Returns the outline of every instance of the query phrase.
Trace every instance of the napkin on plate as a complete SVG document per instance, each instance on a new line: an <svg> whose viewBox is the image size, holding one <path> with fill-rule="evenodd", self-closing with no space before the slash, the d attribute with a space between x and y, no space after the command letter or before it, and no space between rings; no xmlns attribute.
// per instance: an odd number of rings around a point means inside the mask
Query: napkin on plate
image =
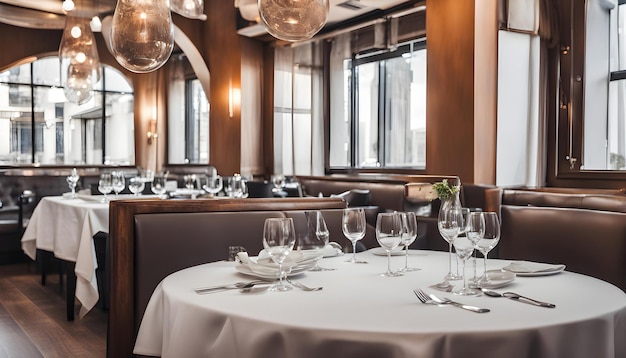
<svg viewBox="0 0 626 358"><path fill-rule="evenodd" d="M278 265L274 262L266 251L262 250L256 258L250 257L247 252L239 252L237 255L237 260L243 265L247 266L254 274L269 276L278 274ZM308 258L304 256L301 252L296 251L292 251L283 263L283 270L290 267L294 268L304 266L308 267L313 265L316 259Z"/></svg>
<svg viewBox="0 0 626 358"><path fill-rule="evenodd" d="M329 242L325 247L323 251L323 257L331 257L338 256L343 254L343 249L342 251L341 245L335 242Z"/></svg>
<svg viewBox="0 0 626 358"><path fill-rule="evenodd" d="M549 272L560 271L564 269L566 265L558 264L552 264L542 263L527 261L516 261L503 268L505 270L517 273L536 273Z"/></svg>

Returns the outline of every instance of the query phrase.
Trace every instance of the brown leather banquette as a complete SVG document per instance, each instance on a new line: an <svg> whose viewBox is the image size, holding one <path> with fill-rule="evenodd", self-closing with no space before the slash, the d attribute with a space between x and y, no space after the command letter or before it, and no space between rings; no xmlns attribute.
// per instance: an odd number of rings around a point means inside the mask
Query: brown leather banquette
<svg viewBox="0 0 626 358"><path fill-rule="evenodd" d="M502 233L496 254L499 258L565 264L568 270L592 276L607 281L626 291L626 196L620 195L586 194L574 190L550 192L545 189L540 191L491 189L487 192L488 210L500 212Z"/></svg>
<svg viewBox="0 0 626 358"><path fill-rule="evenodd" d="M242 199L186 200L126 200L112 201L110 205L110 272L111 278L107 357L131 357L137 331L146 306L154 289L163 278L178 270L204 263L228 259L229 246L243 246L248 251L255 254L262 249L262 230L265 219L269 217L300 217L298 213L304 210L322 210L327 220L332 241L346 240L340 232L341 214L346 202L339 198L250 198Z"/></svg>

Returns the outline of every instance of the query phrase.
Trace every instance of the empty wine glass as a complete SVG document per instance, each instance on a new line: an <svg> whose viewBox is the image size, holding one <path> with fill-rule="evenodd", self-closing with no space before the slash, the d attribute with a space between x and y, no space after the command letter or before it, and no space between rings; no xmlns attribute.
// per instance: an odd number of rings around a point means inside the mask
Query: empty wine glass
<svg viewBox="0 0 626 358"><path fill-rule="evenodd" d="M366 226L365 213L363 208L357 208L348 208L344 209L342 219L342 233L352 242L353 248L352 252L353 252L352 258L345 262L354 263L368 263L365 261L357 260L356 255L356 243L365 236L366 230Z"/></svg>
<svg viewBox="0 0 626 358"><path fill-rule="evenodd" d="M478 241L477 246L478 250L483 254L484 272L478 282L479 286L482 285L491 283L487 273L487 259L488 253L498 244L500 237L500 224L499 219L495 212L485 212L483 213L485 224L485 231L483 237Z"/></svg>
<svg viewBox="0 0 626 358"><path fill-rule="evenodd" d="M467 282L465 272L466 263L467 259L471 256L474 250L474 245L467 236L456 237L453 244L455 249L456 254L462 262L462 267L463 285L461 289L453 291L454 294L461 295L474 295L478 293L478 291L472 288L467 288Z"/></svg>
<svg viewBox="0 0 626 358"><path fill-rule="evenodd" d="M213 175L215 176L207 176L207 182L203 187L204 190L208 192L210 197L215 197L215 195L221 191L223 187L223 182L222 177L218 175Z"/></svg>
<svg viewBox="0 0 626 358"><path fill-rule="evenodd" d="M325 221L321 211L305 211L305 215L307 226L306 232L300 236L299 250L305 250L306 252L305 257L317 257L315 264L309 271L318 271L335 270L324 268L319 266L318 262L324 255L324 249L329 241L329 232Z"/></svg>
<svg viewBox="0 0 626 358"><path fill-rule="evenodd" d="M380 213L377 215L376 230L376 237L379 244L386 252L388 260L387 271L381 275L383 276L392 277L402 276L403 272L395 272L391 271L391 252L394 248L398 247L402 239L403 232L402 219L400 215L394 212L395 213Z"/></svg>
<svg viewBox="0 0 626 358"><path fill-rule="evenodd" d="M228 196L234 198L242 198L248 196L247 187L243 178L239 174L235 174L235 175L229 178L226 185L225 189Z"/></svg>
<svg viewBox="0 0 626 358"><path fill-rule="evenodd" d="M115 198L117 198L120 192L124 190L125 186L125 182L124 173L121 171L114 171L116 172L112 172L112 187L115 194Z"/></svg>
<svg viewBox="0 0 626 358"><path fill-rule="evenodd" d="M417 223L416 216L414 212L402 212L398 214L400 214L403 228L402 235L402 239L401 244L404 245L405 253L405 266L398 271L404 272L408 272L420 270L419 268L408 267L408 254L409 246L415 241L417 234Z"/></svg>
<svg viewBox="0 0 626 358"><path fill-rule="evenodd" d="M183 180L184 178L184 184L186 189L192 190L195 188L196 180L196 175L194 174L190 174L188 175L184 175Z"/></svg>
<svg viewBox="0 0 626 358"><path fill-rule="evenodd" d="M471 212L468 218L467 222L466 235L469 240L473 243L477 250L477 245L480 240L484 236L485 228L485 224L484 217L482 212ZM473 258L473 277L470 283L470 287L476 287L478 278L476 276L476 256L474 253Z"/></svg>
<svg viewBox="0 0 626 358"><path fill-rule="evenodd" d="M166 191L166 179L167 179L165 174L157 174L152 177L152 181L151 190L153 193L159 196L159 198L167 198L164 195Z"/></svg>
<svg viewBox="0 0 626 358"><path fill-rule="evenodd" d="M470 212L471 212L469 208L460 207L461 213L461 215L462 221L459 232L458 237L461 237L466 236L466 233L468 222ZM458 255L454 255L455 259L456 266L456 270L454 274L455 278L452 279L458 279L462 278L463 275L461 275L459 270L460 268Z"/></svg>
<svg viewBox="0 0 626 358"><path fill-rule="evenodd" d="M80 179L80 177L77 172L77 168L73 168L70 175L66 178L66 180L71 191L71 198L76 198L76 194L75 190L79 179Z"/></svg>
<svg viewBox="0 0 626 358"><path fill-rule="evenodd" d="M113 188L112 185L112 181L111 174L109 173L102 173L99 180L98 185L98 191L104 195L103 200L102 198L101 202L106 203L108 200L106 195L112 192Z"/></svg>
<svg viewBox="0 0 626 358"><path fill-rule="evenodd" d="M449 207L441 208L438 217L438 228L441 235L449 244L449 257L448 274L444 277L444 281L437 284L438 287L443 288L447 288L451 287L449 280L459 279L452 273L452 246L460 231L462 223L462 214L459 206L449 206Z"/></svg>
<svg viewBox="0 0 626 358"><path fill-rule="evenodd" d="M264 248L271 258L278 266L279 282L271 286L268 290L275 291L283 291L292 290L291 286L285 285L283 280L284 272L282 267L285 260L291 252L294 246L296 239L294 227L292 218L269 218L264 221L263 244Z"/></svg>
<svg viewBox="0 0 626 358"><path fill-rule="evenodd" d="M141 195L141 194L145 187L145 184L142 178L138 177L134 177L129 180L129 190L134 194L132 195L137 196Z"/></svg>

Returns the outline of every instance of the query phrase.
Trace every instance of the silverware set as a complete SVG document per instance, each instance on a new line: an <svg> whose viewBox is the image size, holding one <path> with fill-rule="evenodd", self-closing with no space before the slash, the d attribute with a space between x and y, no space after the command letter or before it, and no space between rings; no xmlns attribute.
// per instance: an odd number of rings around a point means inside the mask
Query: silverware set
<svg viewBox="0 0 626 358"><path fill-rule="evenodd" d="M428 294L421 289L415 289L414 292L418 299L424 304L441 305L451 305L463 309L478 313L486 313L491 311L489 309L468 305L451 300L445 297L439 297L433 294ZM481 288L480 290L487 296L492 297L505 297L516 301L534 305L541 307L552 308L557 307L554 304L533 299L516 293L510 292L501 293L494 291Z"/></svg>
<svg viewBox="0 0 626 358"><path fill-rule="evenodd" d="M229 290L238 289L244 292L252 292L255 286L264 285L271 285L275 283L274 281L256 280L257 281L241 282L237 282L233 284L222 285L206 287L198 288L194 289L195 292L199 294L204 294ZM287 278L287 282L293 286L300 289L304 291L318 291L323 289L323 286L314 287L310 287L301 283L301 282L288 279Z"/></svg>

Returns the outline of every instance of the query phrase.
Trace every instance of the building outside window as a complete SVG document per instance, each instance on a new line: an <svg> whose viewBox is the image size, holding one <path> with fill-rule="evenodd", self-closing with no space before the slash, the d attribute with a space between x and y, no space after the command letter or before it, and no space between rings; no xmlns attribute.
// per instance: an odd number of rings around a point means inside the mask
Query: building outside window
<svg viewBox="0 0 626 358"><path fill-rule="evenodd" d="M32 165L134 165L134 136L133 132L134 100L132 88L126 78L114 68L104 65L101 80L95 85L93 98L81 105L73 104L66 99L61 86L61 68L58 57L45 57L30 63L22 64L0 73L0 164L5 165L27 164Z"/></svg>

